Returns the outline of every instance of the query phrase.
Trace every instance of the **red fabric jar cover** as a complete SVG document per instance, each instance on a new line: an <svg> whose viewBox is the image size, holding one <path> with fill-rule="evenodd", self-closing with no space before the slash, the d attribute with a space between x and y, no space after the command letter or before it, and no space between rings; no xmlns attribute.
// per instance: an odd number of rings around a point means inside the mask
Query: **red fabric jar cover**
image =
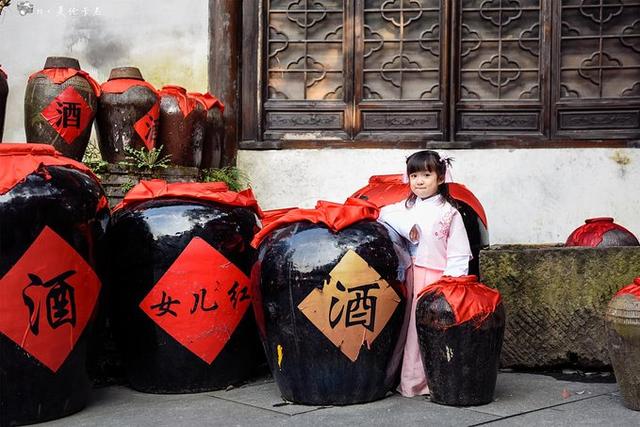
<svg viewBox="0 0 640 427"><path fill-rule="evenodd" d="M97 178L89 168L80 162L64 157L50 145L44 144L2 143L0 146L0 195L9 191L32 173L37 173L48 179L49 174L46 170L46 166L61 166L75 169L83 172L89 175L98 182Z"/></svg>
<svg viewBox="0 0 640 427"><path fill-rule="evenodd" d="M295 209L299 209L296 207L288 207L290 208L272 209L274 210L263 211L263 216L261 219L262 227L266 227L274 221L281 217L288 212Z"/></svg>
<svg viewBox="0 0 640 427"><path fill-rule="evenodd" d="M368 185L355 192L351 197L354 198L364 198L380 207L396 203L405 199L411 194L409 184L403 182L403 174L394 174L392 175L375 175L370 177ZM480 202L471 191L467 189L464 185L457 183L449 182L447 184L450 194L453 198L469 205L477 214L486 228L488 226L486 214Z"/></svg>
<svg viewBox="0 0 640 427"><path fill-rule="evenodd" d="M640 300L640 277L636 277L638 278L635 278L633 283L624 287L617 292L614 296L614 298L619 296L626 295L633 295L635 298Z"/></svg>
<svg viewBox="0 0 640 427"><path fill-rule="evenodd" d="M318 201L314 209L306 209L296 208L289 210L271 222L260 231L256 235L251 243L254 248L258 247L264 238L274 230L288 224L303 221L308 221L314 223L323 223L331 230L336 232L348 227L357 222L364 220L377 220L379 213L379 208L372 203L361 199L349 198L342 204L325 201Z"/></svg>
<svg viewBox="0 0 640 427"><path fill-rule="evenodd" d="M455 323L446 327L456 326L472 320L479 327L489 315L495 312L498 305L502 302L500 293L496 290L490 288L479 282L477 276L473 275L456 277L445 276L433 284L426 287L418 296L418 298L427 293L442 293L449 304L455 316Z"/></svg>
<svg viewBox="0 0 640 427"><path fill-rule="evenodd" d="M140 86L148 88L153 91L157 93L157 90L149 83L143 80L128 78L120 78L116 79L112 79L102 84L101 88L103 93L116 93L120 94L125 92L132 87L136 86Z"/></svg>
<svg viewBox="0 0 640 427"><path fill-rule="evenodd" d="M199 93L192 92L187 94L193 97L204 106L206 110L210 110L212 108L216 106L220 109L221 112L224 112L224 104L214 96L208 92L203 94Z"/></svg>
<svg viewBox="0 0 640 427"><path fill-rule="evenodd" d="M100 84L96 81L85 71L71 68L46 68L33 74L28 78L30 80L39 74L43 74L51 81L58 85L77 75L84 77L89 83L93 90L96 96L100 96L101 92Z"/></svg>
<svg viewBox="0 0 640 427"><path fill-rule="evenodd" d="M159 96L171 96L175 98L184 117L188 116L196 107L198 101L187 93L186 89L180 86L172 85L165 85L159 92Z"/></svg>
<svg viewBox="0 0 640 427"><path fill-rule="evenodd" d="M594 218L586 219L584 224L573 231L567 239L565 246L581 246L596 247L602 242L604 234L612 230L618 230L633 235L629 230L615 223L613 218L609 217L598 217Z"/></svg>
<svg viewBox="0 0 640 427"><path fill-rule="evenodd" d="M249 189L239 192L230 191L225 183L220 182L204 183L167 183L165 180L155 179L147 181L143 180L126 194L122 202L115 207L114 211L146 201L154 199L165 198L176 198L190 200L195 200L210 201L232 206L245 207L251 209L261 218L262 213L251 189Z"/></svg>

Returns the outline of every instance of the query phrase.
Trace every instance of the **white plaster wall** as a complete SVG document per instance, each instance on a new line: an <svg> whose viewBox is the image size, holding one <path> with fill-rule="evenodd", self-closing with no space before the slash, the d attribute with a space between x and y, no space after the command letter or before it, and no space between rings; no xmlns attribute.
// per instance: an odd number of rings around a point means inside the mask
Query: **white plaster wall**
<svg viewBox="0 0 640 427"><path fill-rule="evenodd" d="M187 2L168 0L29 0L34 6L34 13L20 16L17 9L18 0L14 0L0 15L0 63L9 76L10 95L8 100L4 141L24 141L23 105L26 82L30 74L41 69L47 56L69 56L78 58L82 68L101 83L107 80L110 69L118 66L138 66L146 79L158 88L166 84L184 85L188 90L201 92L207 90L208 38L208 0L191 0Z"/></svg>
<svg viewBox="0 0 640 427"><path fill-rule="evenodd" d="M640 150L635 149L523 149L437 150L455 158L452 172L454 181L462 183L472 190L482 203L488 216L491 243L549 243L564 242L572 230L583 223L584 219L599 216L610 216L640 237ZM312 207L318 199L340 202L367 183L369 176L379 174L402 173L406 156L416 150L357 149L333 149L309 150L255 151L239 151L238 166L249 174L256 195L262 207L268 209L293 206Z"/></svg>

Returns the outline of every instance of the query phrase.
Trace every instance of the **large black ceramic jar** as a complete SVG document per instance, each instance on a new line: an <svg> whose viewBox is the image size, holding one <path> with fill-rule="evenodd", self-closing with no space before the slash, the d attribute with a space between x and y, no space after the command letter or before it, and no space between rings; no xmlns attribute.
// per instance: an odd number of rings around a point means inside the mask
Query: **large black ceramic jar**
<svg viewBox="0 0 640 427"><path fill-rule="evenodd" d="M456 203L456 208L460 213L464 223L473 256L469 263L469 274L479 274L479 254L480 250L489 246L488 224L485 212L481 203L467 187L458 183L448 182L447 188L452 198ZM370 177L368 185L355 192L351 197L367 200L381 207L398 202L405 199L411 194L408 183L404 182L401 173L392 175L375 175Z"/></svg>
<svg viewBox="0 0 640 427"><path fill-rule="evenodd" d="M82 409L86 404L90 389L90 382L85 367L88 336L101 288L94 261L95 244L102 238L109 219L109 211L103 191L95 176L82 164L60 156L51 146L30 144L0 144L0 224L0 357L0 426L41 422L62 417Z"/></svg>
<svg viewBox="0 0 640 427"><path fill-rule="evenodd" d="M151 150L156 146L157 133L160 111L159 97L155 88L144 80L139 70L133 67L112 68L108 81L103 84L96 118L98 142L103 159L110 163L117 163L125 160L127 153L124 148L136 150L142 149Z"/></svg>
<svg viewBox="0 0 640 427"><path fill-rule="evenodd" d="M366 402L382 398L397 384L397 373L403 342L399 342L405 311L406 295L404 275L409 257L399 235L376 222L377 208L373 207L373 216L354 211L346 216L338 205L331 210L321 207L314 210L290 210L269 225L261 235L257 261L252 278L255 298L254 304L269 365L284 399L298 403L317 405L342 405Z"/></svg>
<svg viewBox="0 0 640 427"><path fill-rule="evenodd" d="M420 349L429 388L431 401L442 404L459 406L482 405L492 401L496 382L505 325L505 314L499 293L477 282L477 276L470 275L459 277L445 277L428 287L419 295L416 310L416 323Z"/></svg>
<svg viewBox="0 0 640 427"><path fill-rule="evenodd" d="M3 139L4 123L5 122L6 104L7 100L9 91L7 79L7 75L0 66L0 143Z"/></svg>
<svg viewBox="0 0 640 427"><path fill-rule="evenodd" d="M109 272L107 279L112 302L112 318L116 340L121 344L128 383L137 390L152 393L175 393L198 392L223 388L244 381L254 373L257 364L264 360L259 344L251 303L250 274L255 252L250 244L257 227L257 204L251 193L231 193L223 183L195 184L169 184L159 180L141 182L128 193L122 205L116 208L112 224L107 233L105 263Z"/></svg>
<svg viewBox="0 0 640 427"><path fill-rule="evenodd" d="M207 123L207 114L205 106L187 93L185 89L179 86L170 85L163 87L159 93L161 98L160 103L160 121L158 137L159 144L163 146L164 152L171 156L171 163L178 165L192 167L200 167L202 159Z"/></svg>
<svg viewBox="0 0 640 427"><path fill-rule="evenodd" d="M97 110L97 102L100 95L100 85L84 71L80 69L79 63L75 58L57 57L48 57L43 70L38 71L30 76L25 91L25 101L24 111L25 129L27 141L33 143L52 144L62 155L81 161L90 137L92 124Z"/></svg>
<svg viewBox="0 0 640 427"><path fill-rule="evenodd" d="M189 95L195 97L207 110L205 139L203 144L201 168L220 168L224 130L223 114L224 106L217 98L209 93L202 94L198 93L190 93Z"/></svg>
<svg viewBox="0 0 640 427"><path fill-rule="evenodd" d="M633 283L623 288L614 295L607 308L605 319L605 326L609 353L624 405L633 410L640 411L640 277L636 277Z"/></svg>

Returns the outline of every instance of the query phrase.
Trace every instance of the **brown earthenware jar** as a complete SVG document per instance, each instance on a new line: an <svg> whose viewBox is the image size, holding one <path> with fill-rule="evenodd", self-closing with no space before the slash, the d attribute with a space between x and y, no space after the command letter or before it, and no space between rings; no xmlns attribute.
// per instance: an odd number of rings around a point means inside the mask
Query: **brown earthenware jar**
<svg viewBox="0 0 640 427"><path fill-rule="evenodd" d="M202 169L217 168L221 167L221 158L224 128L223 117L224 105L214 96L209 93L202 94L198 93L188 93L204 105L207 111L206 129L201 166Z"/></svg>
<svg viewBox="0 0 640 427"><path fill-rule="evenodd" d="M91 126L97 110L97 101L100 94L100 85L85 72L81 70L77 59L64 57L48 57L45 63L44 69L31 75L28 82L25 93L25 129L27 141L31 143L43 143L52 145L65 156L78 160L82 160L91 132Z"/></svg>
<svg viewBox="0 0 640 427"><path fill-rule="evenodd" d="M140 69L133 67L112 68L108 81L102 85L102 92L98 104L98 111L96 119L98 142L103 159L110 163L115 163L125 160L126 154L126 148L137 149L145 148L151 150L156 146L157 132L160 110L159 96L155 88L143 79Z"/></svg>
<svg viewBox="0 0 640 427"><path fill-rule="evenodd" d="M0 143L3 139L3 134L7 99L9 90L7 80L7 76L0 66Z"/></svg>
<svg viewBox="0 0 640 427"><path fill-rule="evenodd" d="M632 410L640 410L640 277L634 279L634 283L620 290L609 303L605 318L605 324L608 348L611 361L620 390L624 405Z"/></svg>
<svg viewBox="0 0 640 427"><path fill-rule="evenodd" d="M206 130L206 111L204 106L193 97L188 95L184 87L173 86L164 86L160 93L160 121L158 137L158 141L164 148L164 152L171 156L170 161L176 165L195 167L200 167L202 159L202 152Z"/></svg>

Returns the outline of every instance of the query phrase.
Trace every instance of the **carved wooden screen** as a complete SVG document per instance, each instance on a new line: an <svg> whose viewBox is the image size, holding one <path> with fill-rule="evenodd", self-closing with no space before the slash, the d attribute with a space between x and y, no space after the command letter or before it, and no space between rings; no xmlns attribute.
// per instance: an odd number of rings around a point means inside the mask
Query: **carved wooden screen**
<svg viewBox="0 0 640 427"><path fill-rule="evenodd" d="M447 121L447 111L444 107L448 97L446 80L448 51L445 43L447 32L447 8L443 8L440 0L358 0L356 6L355 105L355 129L358 137L367 139L386 138L421 140L427 138L442 139Z"/></svg>
<svg viewBox="0 0 640 427"><path fill-rule="evenodd" d="M267 148L326 145L379 146L423 146L432 141L451 141L464 146L482 146L488 142L533 145L547 141L594 140L632 139L640 137L640 0L244 0L244 32L242 108L242 134L245 148Z"/></svg>
<svg viewBox="0 0 640 427"><path fill-rule="evenodd" d="M267 51L266 66L265 139L278 139L293 133L308 137L308 133L321 130L323 134L341 138L349 138L348 127L344 120L348 114L346 99L350 98L352 83L348 65L351 61L350 35L344 33L345 24L348 20L348 3L341 0L267 0L265 14L267 23L266 40Z"/></svg>
<svg viewBox="0 0 640 427"><path fill-rule="evenodd" d="M555 136L573 138L640 137L640 3L636 0L564 0L555 4L557 20L555 27L557 48L561 55L554 65L554 109L551 124Z"/></svg>
<svg viewBox="0 0 640 427"><path fill-rule="evenodd" d="M530 136L540 136L544 134L545 94L544 66L547 54L544 48L544 15L541 10L545 0L461 0L456 3L457 32L456 73L456 110L453 131L456 138L485 138L489 135L497 137Z"/></svg>

